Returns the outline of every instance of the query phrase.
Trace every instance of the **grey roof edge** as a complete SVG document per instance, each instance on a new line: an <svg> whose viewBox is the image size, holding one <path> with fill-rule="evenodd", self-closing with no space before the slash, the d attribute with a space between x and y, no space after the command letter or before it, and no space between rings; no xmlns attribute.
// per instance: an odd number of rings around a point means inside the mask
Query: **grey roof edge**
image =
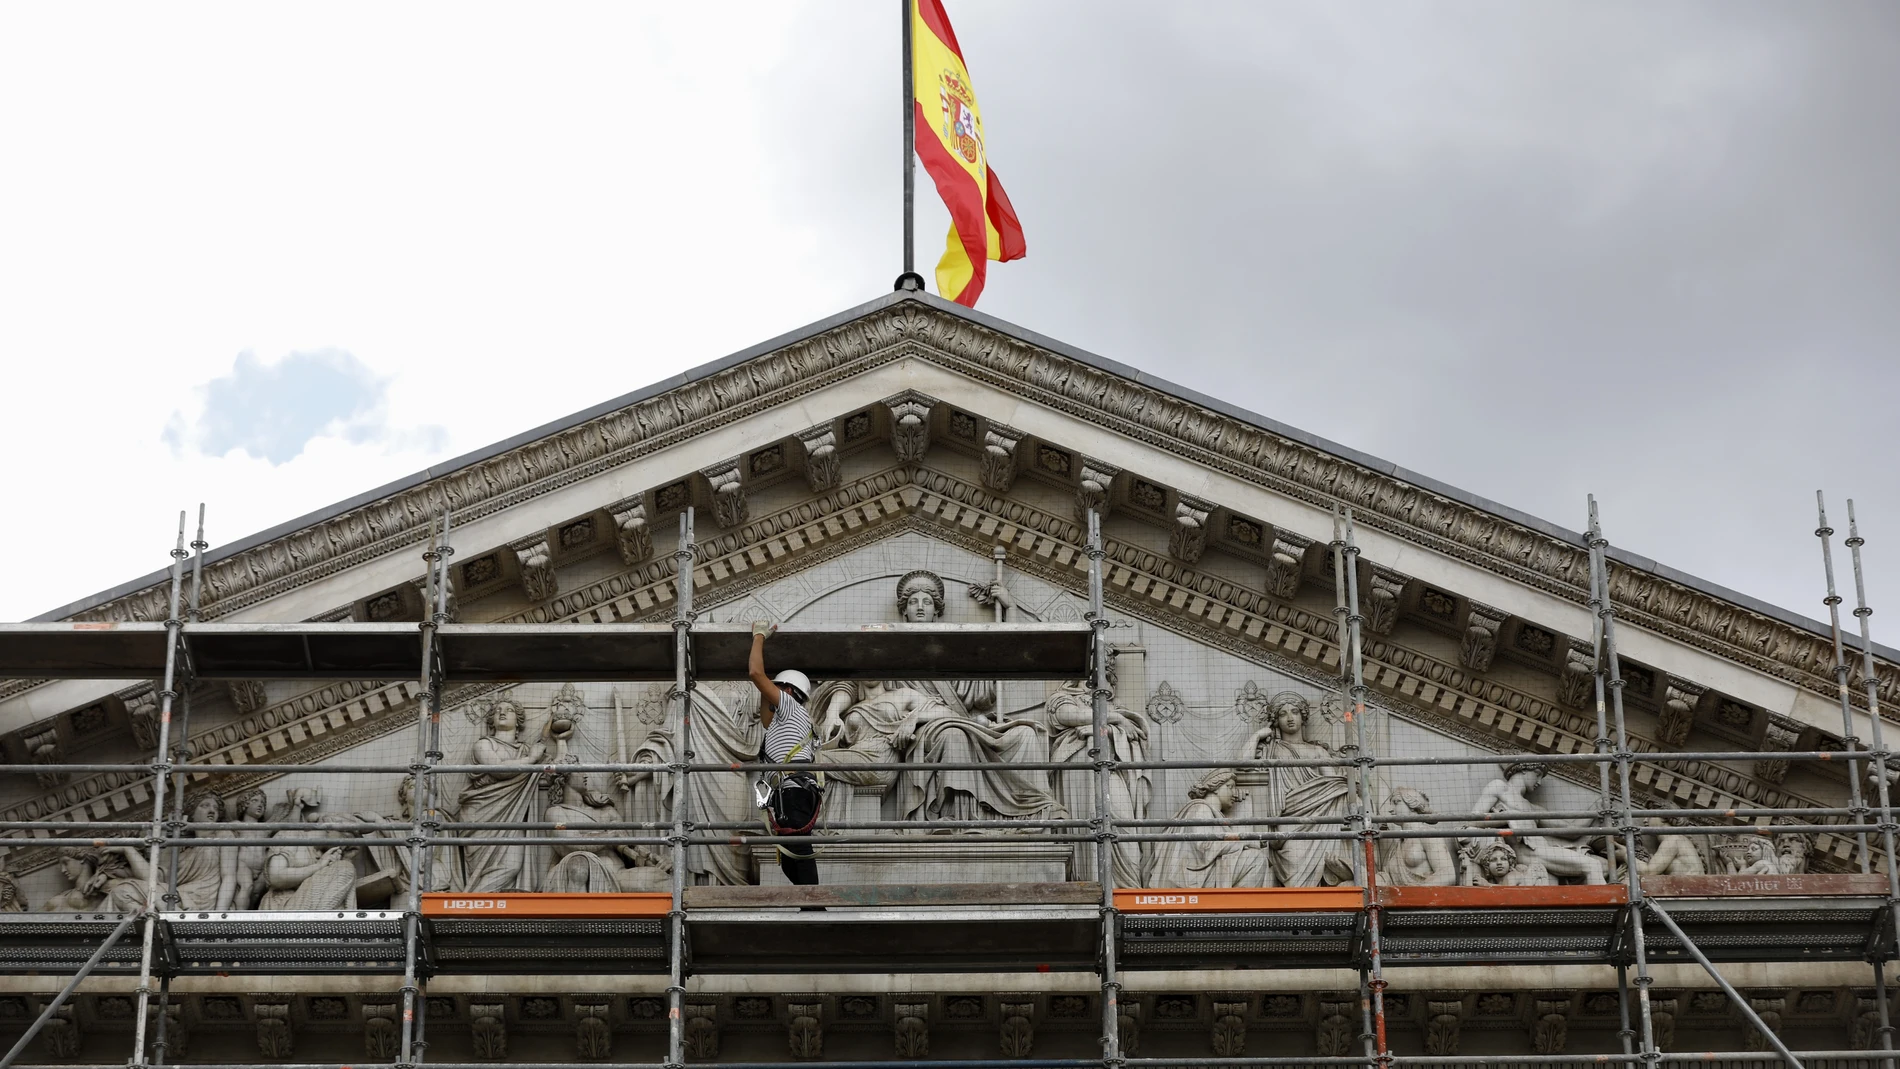
<svg viewBox="0 0 1900 1069"><path fill-rule="evenodd" d="M564 430L909 300L1184 400L1246 424L1311 447L1582 549L1587 545L1584 534L1484 498L1345 445L1331 441L1120 362L927 293L893 292L646 386L512 436L206 552L207 564L239 554L295 531ZM1821 622L1611 545L1608 558L1820 637L1831 638L1831 628ZM34 617L29 622L53 622L167 580L169 569L161 569ZM1875 642L1874 654L1890 662L1900 662L1900 650ZM1844 647L1858 652L1858 636L1843 631Z"/></svg>

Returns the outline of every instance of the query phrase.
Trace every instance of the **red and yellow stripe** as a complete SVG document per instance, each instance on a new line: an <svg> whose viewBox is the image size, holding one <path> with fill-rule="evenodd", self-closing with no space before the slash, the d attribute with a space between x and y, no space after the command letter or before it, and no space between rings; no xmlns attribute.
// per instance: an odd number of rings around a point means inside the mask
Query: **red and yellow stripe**
<svg viewBox="0 0 1900 1069"><path fill-rule="evenodd" d="M939 292L944 297L973 308L984 287L987 260L1008 261L1025 255L1023 231L1003 187L988 162L980 113L960 47L939 0L914 0L912 10L912 69L916 152L948 207L952 222L944 255L936 270Z"/></svg>

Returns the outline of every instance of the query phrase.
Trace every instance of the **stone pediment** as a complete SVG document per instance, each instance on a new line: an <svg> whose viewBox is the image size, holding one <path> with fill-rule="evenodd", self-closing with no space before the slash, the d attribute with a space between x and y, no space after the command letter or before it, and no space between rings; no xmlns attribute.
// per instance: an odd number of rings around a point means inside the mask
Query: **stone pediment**
<svg viewBox="0 0 1900 1069"><path fill-rule="evenodd" d="M844 480L823 494L797 493L785 507L758 510L746 523L702 540L695 573L700 609L730 617L758 591L894 537L916 534L987 559L993 546L1007 546L1009 568L1060 589L1080 590L1087 571L1071 497L1042 493L1040 504L998 495L985 485L980 464L962 463L948 450L933 463L895 464ZM1404 718L1487 751L1588 752L1595 736L1594 715L1563 696L1568 679L1560 671L1531 672L1527 662L1495 651L1486 671L1469 668L1469 637L1432 621L1440 614L1419 592L1399 593L1388 628L1366 641L1366 675L1378 702ZM1338 624L1323 603L1331 585L1317 570L1302 571L1294 590L1267 590L1273 571L1263 565L1252 584L1175 560L1160 532L1138 525L1106 538L1106 595L1111 610L1273 671L1327 687L1339 666ZM297 691L291 687L191 737L194 759L233 766L215 785L227 797L275 777L243 770L249 764L315 763L414 725L415 683L338 683ZM662 620L673 612L675 565L670 554L628 565L616 557L595 561L600 577L581 584L564 573L556 593L531 601L521 581L462 602L467 615L506 624ZM1637 768L1635 789L1648 802L1711 809L1820 806L1834 785L1809 778L1798 787L1777 776L1710 762L1685 761ZM0 820L141 818L151 801L142 776L116 772L75 777L47 795L0 809ZM1851 836L1821 835L1812 862L1817 869L1846 866L1855 845ZM1634 700L1638 753L1667 750L1654 736L1667 719ZM1172 688L1164 683L1145 699L1152 715L1166 722ZM466 704L497 688L484 684L451 689L448 705ZM15 854L14 871L30 871L51 858L38 851ZM150 699L135 692L125 703L133 716ZM1594 787L1594 772L1575 768L1573 781Z"/></svg>
<svg viewBox="0 0 1900 1069"><path fill-rule="evenodd" d="M1091 504L1110 515L1110 604L1248 658L1311 674L1336 672L1338 654L1325 574L1331 507L1352 507L1366 548L1369 677L1386 698L1493 748L1589 749L1596 728L1585 707L1590 673L1584 549L1578 536L930 297L903 294L874 303L397 485L209 555L204 571L206 619L414 619L421 611L414 587L430 519L447 507L456 517L455 595L467 619L533 621L643 619L671 611L671 525L687 504L701 513L700 582L710 603L864 540L912 529L981 549L1008 543L1011 566L1075 584L1082 568L1078 510ZM1643 749L1682 749L1694 733L1730 745L1840 746L1828 641L1798 619L1632 557L1614 560L1612 588L1625 629L1629 695ZM321 690L273 702L231 696L240 714L194 750L314 761L384 719L395 725L410 694L397 685L320 701ZM142 688L13 682L0 687L0 726L12 761L73 757L100 723L139 735ZM1715 765L1648 770L1647 790L1697 806L1817 804L1781 787L1789 769L1766 762L1746 773ZM77 620L162 620L164 590L152 577L54 614ZM141 788L78 778L59 787L60 809L100 814L98 798L133 798ZM1900 708L1900 672L1884 657L1878 685Z"/></svg>

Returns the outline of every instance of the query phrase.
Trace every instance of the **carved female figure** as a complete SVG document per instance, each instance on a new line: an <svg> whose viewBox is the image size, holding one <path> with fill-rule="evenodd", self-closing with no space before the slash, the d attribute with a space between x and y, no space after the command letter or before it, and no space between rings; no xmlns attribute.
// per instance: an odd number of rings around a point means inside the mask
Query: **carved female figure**
<svg viewBox="0 0 1900 1069"><path fill-rule="evenodd" d="M234 849L211 845L176 847L176 887L180 908L187 910L228 909L236 888L237 862ZM188 821L194 823L222 822L224 814L222 798L210 790L196 790L185 796L185 810ZM147 857L136 848L110 848L119 855L131 876L141 883L149 877L150 867ZM206 839L231 837L227 832L212 832ZM198 834L188 828L184 834L190 839Z"/></svg>
<svg viewBox="0 0 1900 1069"><path fill-rule="evenodd" d="M1320 827L1347 823L1353 796L1351 780L1343 766L1278 768L1271 770L1269 812L1273 816L1323 818ZM1315 760L1338 759L1340 755L1325 745L1305 738L1312 708L1304 697L1293 691L1276 693L1270 701L1271 724L1250 737L1242 752L1243 759ZM1354 876L1346 841L1294 840L1281 843L1274 852L1274 870L1281 886L1325 886L1349 882Z"/></svg>
<svg viewBox="0 0 1900 1069"><path fill-rule="evenodd" d="M106 910L121 912L136 912L145 908L144 881L134 877L123 856L127 848L110 848L78 847L62 850L59 865L61 872L73 884L71 888L52 897L45 904L44 910L51 912L84 912Z"/></svg>
<svg viewBox="0 0 1900 1069"><path fill-rule="evenodd" d="M1044 724L1028 718L998 719L996 683L989 681L890 681L860 686L821 688L826 697L814 700L815 719L826 734L843 741L826 759L872 761L899 748L908 748L911 761L983 765L977 770L931 770L906 774L901 807L906 820L964 820L994 817L1021 819L1057 816L1063 811L1050 789L1047 773L1014 769L1012 764L1047 762L1048 745ZM896 589L902 619L908 623L931 623L944 613L945 585L935 573L918 570L901 577ZM1007 609L1014 604L1009 592L998 583L981 590Z"/></svg>
<svg viewBox="0 0 1900 1069"><path fill-rule="evenodd" d="M1084 683L1065 686L1046 703L1053 735L1050 760L1056 762L1086 762L1093 742L1093 689ZM1107 711L1105 737L1110 759L1119 762L1144 762L1147 758L1148 723L1145 714L1110 701ZM1153 792L1148 769L1117 769L1110 778L1109 812L1117 819L1146 819ZM1061 802L1071 814L1094 814L1096 806L1096 777L1092 769L1056 773ZM1114 845L1113 876L1116 887L1139 887L1147 885L1142 843L1118 842ZM1084 853L1092 866L1093 850ZM1109 681L1114 686L1113 669Z"/></svg>
<svg viewBox="0 0 1900 1069"><path fill-rule="evenodd" d="M518 738L525 717L520 705L504 697L488 707L484 716L484 735L474 742L471 762L492 769L471 776L456 802L463 821L474 823L520 823L534 820L534 809L541 787L541 774L527 769L547 757L547 745ZM463 882L453 890L481 893L533 889L525 871L529 850L525 844L490 844L463 846ZM487 839L510 837L506 831L492 830L471 833Z"/></svg>
<svg viewBox="0 0 1900 1069"><path fill-rule="evenodd" d="M1380 879L1389 884L1399 886L1447 886L1457 883L1456 867L1451 853L1450 840L1440 837L1420 837L1381 841L1381 860ZM1397 827L1421 827L1425 822L1417 819L1431 814L1429 799L1423 792L1406 785L1393 788L1388 803L1388 812L1401 821Z"/></svg>
<svg viewBox="0 0 1900 1069"><path fill-rule="evenodd" d="M1274 875L1268 852L1258 843L1246 843L1230 840L1162 842L1156 853L1153 877L1153 886L1186 888L1273 887ZM1247 796L1238 788L1237 775L1232 769L1218 769L1209 773L1188 790L1189 800L1174 816L1177 821L1228 819ZM1206 827L1181 828L1181 833L1205 835L1218 829Z"/></svg>
<svg viewBox="0 0 1900 1069"><path fill-rule="evenodd" d="M1535 857L1522 854L1503 838L1490 838L1480 841L1466 840L1467 863L1464 884L1468 886L1548 886L1557 882Z"/></svg>

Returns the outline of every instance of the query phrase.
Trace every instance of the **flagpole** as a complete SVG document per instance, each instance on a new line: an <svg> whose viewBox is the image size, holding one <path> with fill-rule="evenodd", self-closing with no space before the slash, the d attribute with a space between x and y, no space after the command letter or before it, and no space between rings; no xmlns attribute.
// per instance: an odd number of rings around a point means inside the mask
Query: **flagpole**
<svg viewBox="0 0 1900 1069"><path fill-rule="evenodd" d="M915 124L912 32L913 32L912 0L899 0L902 19L902 73L903 199L903 273L898 277L896 289L923 290L922 279L915 274L914 209L915 191L914 164Z"/></svg>

